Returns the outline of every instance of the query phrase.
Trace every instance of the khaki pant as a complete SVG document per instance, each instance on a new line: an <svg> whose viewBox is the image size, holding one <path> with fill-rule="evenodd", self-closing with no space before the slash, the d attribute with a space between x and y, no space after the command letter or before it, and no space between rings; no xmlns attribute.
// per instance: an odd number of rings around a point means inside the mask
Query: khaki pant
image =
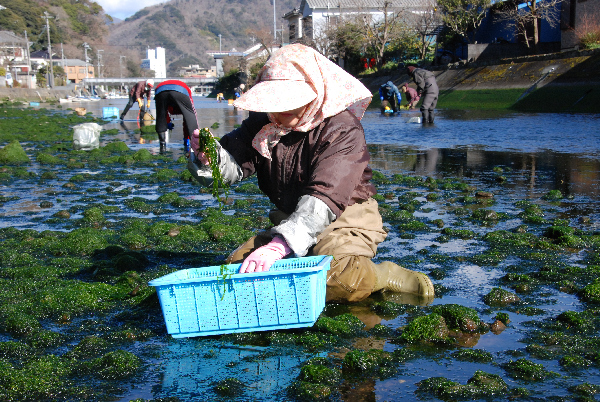
<svg viewBox="0 0 600 402"><path fill-rule="evenodd" d="M360 204L355 204L346 208L342 215L330 225L317 237L317 244L309 250L307 256L322 255L332 255L334 259L328 273L326 297L326 301L353 302L363 300L372 293L375 283L374 265L370 259L375 256L378 244L384 240L387 235L383 228L383 222L378 210L378 204L374 199L370 199ZM253 237L243 244L228 257L227 262L232 263L242 262L253 250L269 243L272 239L269 229ZM288 216L278 211L270 214L270 218L275 226Z"/></svg>

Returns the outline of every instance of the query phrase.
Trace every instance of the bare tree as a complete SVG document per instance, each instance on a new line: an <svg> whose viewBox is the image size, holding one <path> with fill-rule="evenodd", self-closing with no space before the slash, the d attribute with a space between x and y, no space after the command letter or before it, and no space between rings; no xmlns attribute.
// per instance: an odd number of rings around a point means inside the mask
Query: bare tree
<svg viewBox="0 0 600 402"><path fill-rule="evenodd" d="M476 32L480 26L487 12L491 5L491 0L438 0L438 4L441 8L443 21L450 30L466 39L471 43L473 43ZM469 39L468 31L474 31L473 36Z"/></svg>
<svg viewBox="0 0 600 402"><path fill-rule="evenodd" d="M600 10L592 9L587 11L586 5L582 5L582 12L574 28L574 32L580 43L585 48L592 48L600 44Z"/></svg>
<svg viewBox="0 0 600 402"><path fill-rule="evenodd" d="M363 5L358 2L359 15L358 13L357 24L362 30L362 39L375 56L378 68L383 64L383 58L388 44L404 34L405 30L402 29L406 26L405 15L405 10L396 4L391 0L383 0L378 9L381 13L375 14L367 11Z"/></svg>
<svg viewBox="0 0 600 402"><path fill-rule="evenodd" d="M271 51L274 46L273 32L268 29L264 27L259 27L255 28L249 29L246 32L248 36L255 38L257 42L261 44L263 49L267 52L267 57L271 57Z"/></svg>
<svg viewBox="0 0 600 402"><path fill-rule="evenodd" d="M559 7L563 0L526 0L527 7L523 7L519 8L516 1L498 12L499 18L507 23L507 28L512 30L523 36L527 47L531 47L531 42L536 50L539 42L539 24L542 20L547 22L549 26L554 27L559 23Z"/></svg>
<svg viewBox="0 0 600 402"><path fill-rule="evenodd" d="M425 3L425 7L420 10L414 10L409 13L408 22L408 26L411 26L419 36L420 40L420 47L419 51L421 60L425 58L429 47L435 43L435 35L432 33L442 24L442 18L440 13L434 0L430 0Z"/></svg>

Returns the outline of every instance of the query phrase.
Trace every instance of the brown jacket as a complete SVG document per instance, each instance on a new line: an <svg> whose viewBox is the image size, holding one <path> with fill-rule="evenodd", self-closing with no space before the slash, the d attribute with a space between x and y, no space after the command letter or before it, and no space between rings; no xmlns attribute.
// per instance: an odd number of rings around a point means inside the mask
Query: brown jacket
<svg viewBox="0 0 600 402"><path fill-rule="evenodd" d="M144 95L145 95L147 99L150 99L151 93L151 88L146 88L146 81L138 81L130 90L130 98L134 98L135 100L139 99L143 99Z"/></svg>
<svg viewBox="0 0 600 402"><path fill-rule="evenodd" d="M282 137L279 143L272 149L272 161L265 158L252 147L252 139L269 120L266 114L251 112L248 118L242 122L242 126L220 139L221 145L231 154L242 169L244 178L256 173L259 187L269 198L278 209L288 214L294 213L298 200L305 195L311 195L325 202L338 218L347 206L364 201L376 193L376 189L369 181L372 177L372 171L368 164L370 159L362 126L357 118L347 110L329 118L308 133L293 131Z"/></svg>

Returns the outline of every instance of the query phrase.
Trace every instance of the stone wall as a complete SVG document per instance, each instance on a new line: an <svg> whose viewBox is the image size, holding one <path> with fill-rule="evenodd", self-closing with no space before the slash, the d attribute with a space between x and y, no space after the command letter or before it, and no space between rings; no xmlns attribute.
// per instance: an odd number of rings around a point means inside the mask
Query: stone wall
<svg viewBox="0 0 600 402"><path fill-rule="evenodd" d="M3 101L5 100L16 101L20 100L25 101L36 101L40 102L53 101L57 101L61 98L65 98L68 96L75 96L76 94L73 88L56 88L52 89L46 88L31 89L27 88L16 88L0 87L0 100Z"/></svg>

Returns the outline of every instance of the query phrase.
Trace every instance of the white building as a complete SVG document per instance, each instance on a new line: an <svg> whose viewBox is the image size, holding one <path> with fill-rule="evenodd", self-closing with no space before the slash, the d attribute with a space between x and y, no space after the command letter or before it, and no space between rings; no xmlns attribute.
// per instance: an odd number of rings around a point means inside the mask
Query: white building
<svg viewBox="0 0 600 402"><path fill-rule="evenodd" d="M141 67L147 69L154 70L155 74L154 78L167 78L166 72L165 49L161 47L157 47L156 49L147 49L147 58L142 60Z"/></svg>

